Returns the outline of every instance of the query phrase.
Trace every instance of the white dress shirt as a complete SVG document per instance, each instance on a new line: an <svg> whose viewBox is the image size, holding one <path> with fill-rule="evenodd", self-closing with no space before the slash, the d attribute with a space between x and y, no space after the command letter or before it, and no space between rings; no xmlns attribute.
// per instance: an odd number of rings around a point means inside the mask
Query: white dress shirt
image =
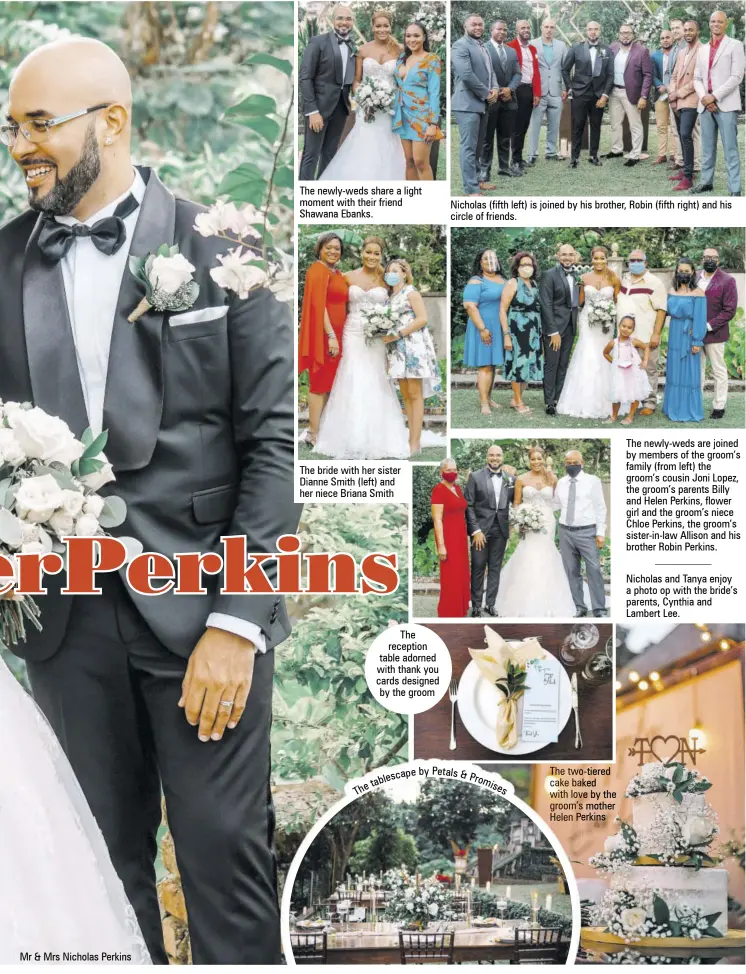
<svg viewBox="0 0 746 974"><path fill-rule="evenodd" d="M623 47L621 47L616 53L614 61L614 86L625 86L624 74L629 54L629 50Z"/></svg>
<svg viewBox="0 0 746 974"><path fill-rule="evenodd" d="M589 44L589 54L591 63L592 73L593 75L595 72L595 66L597 54L597 46Z"/></svg>
<svg viewBox="0 0 746 974"><path fill-rule="evenodd" d="M521 75L520 84L531 84L533 80L534 69L532 53L530 49L530 43L525 45L520 42L522 56L521 65Z"/></svg>
<svg viewBox="0 0 746 974"><path fill-rule="evenodd" d="M582 469L576 477L575 513L572 527L582 527L595 526L595 536L605 537L607 512L601 481L597 476L586 474ZM566 475L560 479L554 495L561 504L560 523L566 526L567 507L569 495L570 477Z"/></svg>
<svg viewBox="0 0 746 974"><path fill-rule="evenodd" d="M124 219L126 242L114 255L105 255L97 249L90 237L76 237L61 263L65 294L89 424L95 436L102 431L104 403L111 340L120 289L127 265L132 238L140 212L139 208ZM210 613L205 626L226 630L251 641L259 652L266 652L266 643L260 627L242 619L221 613ZM145 194L146 186L140 174L134 169L132 186L118 198L84 221L68 216L54 217L58 222L71 226L82 222L89 226L113 214L117 207L130 193L141 203Z"/></svg>
<svg viewBox="0 0 746 974"><path fill-rule="evenodd" d="M703 271L700 275L698 281L698 286L705 292L715 272L709 276ZM706 330L709 332L713 331L710 323L706 322Z"/></svg>

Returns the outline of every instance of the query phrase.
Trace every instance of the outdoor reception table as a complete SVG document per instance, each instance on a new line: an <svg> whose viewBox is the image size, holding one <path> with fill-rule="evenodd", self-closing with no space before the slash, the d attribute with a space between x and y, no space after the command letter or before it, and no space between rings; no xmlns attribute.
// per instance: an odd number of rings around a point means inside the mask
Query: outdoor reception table
<svg viewBox="0 0 746 974"><path fill-rule="evenodd" d="M476 760L505 762L530 760L551 761L567 760L608 761L613 759L613 723L614 701L613 680L593 686L579 676L584 666L564 667L570 677L574 671L578 673L580 727L583 741L581 749L575 749L575 723L572 713L557 741L523 757L492 751L472 738L461 723L456 706L456 750L449 750L451 706L447 693L433 708L414 716L414 757L424 759ZM471 660L468 650L486 648L484 641L484 624L488 625L506 640L517 640L536 635L545 650L558 658L561 645L572 628L572 624L543 623L539 625L523 624L505 624L496 619L483 619L480 623L428 624L429 628L441 636L450 650L453 668L453 678L458 680ZM583 619L599 628L599 641L589 654L603 651L613 627L596 619Z"/></svg>
<svg viewBox="0 0 746 974"><path fill-rule="evenodd" d="M353 930L343 933L338 924L328 929L327 951L329 964L399 964L399 931L402 925L392 922L384 922L376 924L376 933L372 928L372 924L352 924ZM499 926L486 928L467 927L466 922L443 924L433 924L424 933L437 933L455 931L454 952L454 962L459 962L487 960L508 960L512 956L514 944L514 928L528 926L528 920L501 920ZM496 939L505 942L495 943Z"/></svg>

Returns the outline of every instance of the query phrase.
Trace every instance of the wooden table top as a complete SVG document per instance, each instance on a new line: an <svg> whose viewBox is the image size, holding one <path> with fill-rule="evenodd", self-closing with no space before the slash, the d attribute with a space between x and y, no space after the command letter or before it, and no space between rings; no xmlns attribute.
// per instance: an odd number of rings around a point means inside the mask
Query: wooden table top
<svg viewBox="0 0 746 974"><path fill-rule="evenodd" d="M598 685L589 685L581 676L582 666L568 667L563 663L569 677L577 671L580 726L583 743L581 749L575 749L575 721L573 713L559 735L558 741L527 755L502 754L488 749L470 736L460 720L456 704L456 750L449 750L451 712L451 704L447 693L433 708L414 716L414 757L424 759L477 760L481 762L503 762L612 761L614 756L613 735L614 694L613 679ZM484 624L488 625L506 640L518 640L536 636L546 651L559 658L559 649L572 628L572 623L546 623L506 624L497 619L454 624L428 624L446 643L451 655L454 679L459 680L471 658L467 650L484 648ZM603 650L613 628L611 624L587 619L599 629L599 641L589 654Z"/></svg>

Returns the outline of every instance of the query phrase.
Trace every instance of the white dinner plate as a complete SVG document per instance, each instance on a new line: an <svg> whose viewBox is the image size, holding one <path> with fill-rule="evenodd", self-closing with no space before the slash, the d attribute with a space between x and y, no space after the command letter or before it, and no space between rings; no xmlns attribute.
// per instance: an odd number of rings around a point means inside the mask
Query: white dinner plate
<svg viewBox="0 0 746 974"><path fill-rule="evenodd" d="M457 700L459 715L465 728L474 739L490 750L507 755L522 755L534 752L548 746L548 742L524 742L519 739L512 749L499 748L496 731L497 709L503 694L482 675L474 659L467 666L460 679ZM572 714L572 694L570 680L564 668L556 658L550 654L546 657L548 664L553 667L557 675L559 686L558 736ZM510 646L517 647L521 642L509 642ZM522 718L522 707L518 715Z"/></svg>

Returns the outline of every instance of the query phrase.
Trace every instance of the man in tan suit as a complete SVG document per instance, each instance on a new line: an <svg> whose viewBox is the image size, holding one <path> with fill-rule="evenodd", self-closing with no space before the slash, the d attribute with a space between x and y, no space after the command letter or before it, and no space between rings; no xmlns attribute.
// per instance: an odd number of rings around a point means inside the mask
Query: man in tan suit
<svg viewBox="0 0 746 974"><path fill-rule="evenodd" d="M684 23L684 35L688 46L678 54L669 86L669 100L675 114L678 133L682 149L683 161L680 180L674 188L675 192L693 189L695 157L694 133L698 120L697 108L699 99L694 86L694 74L697 57L701 44L699 40L699 28L695 21L689 20Z"/></svg>

